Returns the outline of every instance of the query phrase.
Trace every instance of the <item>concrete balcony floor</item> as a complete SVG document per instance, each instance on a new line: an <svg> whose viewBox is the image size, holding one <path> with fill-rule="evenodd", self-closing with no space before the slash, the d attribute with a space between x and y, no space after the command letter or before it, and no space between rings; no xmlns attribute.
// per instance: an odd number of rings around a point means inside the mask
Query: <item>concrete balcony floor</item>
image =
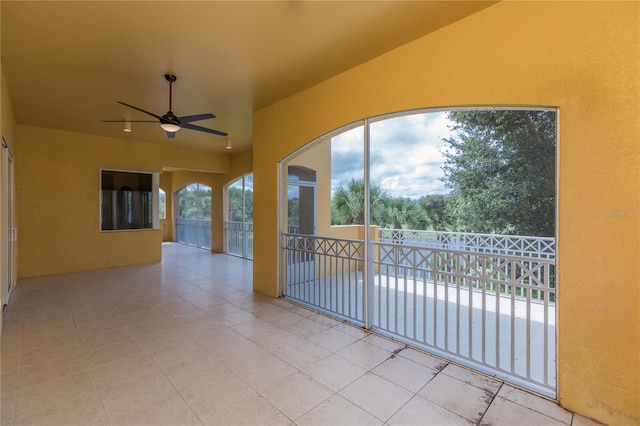
<svg viewBox="0 0 640 426"><path fill-rule="evenodd" d="M587 425L596 423L561 408L554 402L304 308L252 292L252 261L176 244L163 245L163 263L20 280L5 313L1 352L1 416L3 425L36 424L199 425L203 424L286 425L401 425L406 424Z"/></svg>

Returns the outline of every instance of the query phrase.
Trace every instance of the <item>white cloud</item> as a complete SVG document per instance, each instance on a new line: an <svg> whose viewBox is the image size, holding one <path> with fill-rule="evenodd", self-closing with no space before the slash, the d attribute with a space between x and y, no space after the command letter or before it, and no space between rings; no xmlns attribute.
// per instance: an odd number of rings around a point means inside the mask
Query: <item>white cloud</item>
<svg viewBox="0 0 640 426"><path fill-rule="evenodd" d="M450 136L451 132L448 127L450 123L444 112L435 112L408 115L391 118L371 124L371 146L370 150L371 164L371 177L373 182L380 185L390 196L416 198L430 194L446 194L447 189L441 179L444 175L441 167L444 161L443 152L446 148L446 143L442 139ZM363 131L360 127L344 133L332 139L332 185L335 191L338 185L346 186L352 178L363 179Z"/></svg>

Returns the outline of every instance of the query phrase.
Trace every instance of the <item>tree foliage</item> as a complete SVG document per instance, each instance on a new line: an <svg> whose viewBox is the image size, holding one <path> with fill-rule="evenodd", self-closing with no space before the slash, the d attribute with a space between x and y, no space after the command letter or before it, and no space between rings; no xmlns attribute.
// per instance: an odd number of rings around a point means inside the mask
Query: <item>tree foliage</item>
<svg viewBox="0 0 640 426"><path fill-rule="evenodd" d="M360 225L364 224L364 181L353 179L347 188L340 186L334 195L332 201L332 224L353 224ZM370 207L371 223L378 224L384 222L386 211L386 206L385 202L388 198L385 192L381 189L379 185L373 184L370 187Z"/></svg>
<svg viewBox="0 0 640 426"><path fill-rule="evenodd" d="M555 113L547 111L499 110L483 111L454 111L447 115L455 124L452 129L457 135L444 140L449 144L449 150L445 155L445 184L452 190L447 207L449 215L455 218L455 227L464 232L472 232L548 236L553 236L555 232Z"/></svg>
<svg viewBox="0 0 640 426"><path fill-rule="evenodd" d="M243 202L243 188L231 186L228 189L228 198L229 220L239 222L253 222L253 191L249 189L244 189L244 205Z"/></svg>

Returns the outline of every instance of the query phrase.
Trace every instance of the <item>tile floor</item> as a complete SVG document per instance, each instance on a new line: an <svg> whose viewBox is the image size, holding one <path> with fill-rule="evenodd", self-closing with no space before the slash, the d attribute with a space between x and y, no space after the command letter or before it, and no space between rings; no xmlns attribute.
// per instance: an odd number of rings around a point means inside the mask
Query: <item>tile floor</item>
<svg viewBox="0 0 640 426"><path fill-rule="evenodd" d="M177 244L163 245L163 263L49 277L20 280L5 314L1 353L1 425L199 425L203 424L240 425L433 425L454 424L517 425L588 425L596 423L563 409L552 402L426 354L279 299L252 293L252 262Z"/></svg>

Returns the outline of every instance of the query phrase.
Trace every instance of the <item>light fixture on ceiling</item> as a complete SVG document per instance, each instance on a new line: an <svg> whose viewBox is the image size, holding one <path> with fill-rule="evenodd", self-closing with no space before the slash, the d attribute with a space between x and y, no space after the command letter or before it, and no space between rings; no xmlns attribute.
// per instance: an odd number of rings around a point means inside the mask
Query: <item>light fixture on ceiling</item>
<svg viewBox="0 0 640 426"><path fill-rule="evenodd" d="M124 123L124 127L123 131L126 132L130 133L132 131L131 126L131 122L129 121L125 121Z"/></svg>
<svg viewBox="0 0 640 426"><path fill-rule="evenodd" d="M161 122L160 127L167 132L174 133L180 130L181 128L180 126L172 123L162 123Z"/></svg>
<svg viewBox="0 0 640 426"><path fill-rule="evenodd" d="M226 147L226 149L230 150L231 149L232 149L231 143L231 139L229 138L227 138Z"/></svg>

